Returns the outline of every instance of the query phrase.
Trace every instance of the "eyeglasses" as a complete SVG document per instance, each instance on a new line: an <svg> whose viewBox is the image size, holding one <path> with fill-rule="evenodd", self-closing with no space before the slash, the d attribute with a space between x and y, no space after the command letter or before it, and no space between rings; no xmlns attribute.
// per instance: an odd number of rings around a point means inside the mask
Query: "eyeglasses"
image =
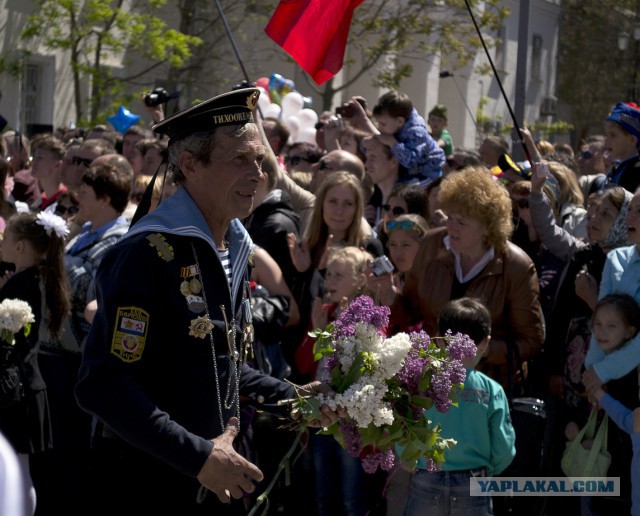
<svg viewBox="0 0 640 516"><path fill-rule="evenodd" d="M386 225L386 231L403 230L407 231L412 230L417 230L421 232L420 228L414 221L408 220L397 221L393 220L394 221L389 221Z"/></svg>
<svg viewBox="0 0 640 516"><path fill-rule="evenodd" d="M70 205L72 206L66 206L59 204L58 204L55 209L55 214L61 216L62 216L66 213L68 213L72 216L76 214L79 210L80 209L76 206Z"/></svg>
<svg viewBox="0 0 640 516"><path fill-rule="evenodd" d="M402 215L406 213L406 210L402 207L398 206L392 207L388 204L383 204L385 205L382 205L383 210L387 212L391 211L394 216L398 216Z"/></svg>
<svg viewBox="0 0 640 516"><path fill-rule="evenodd" d="M593 157L593 153L589 151L584 151L581 153L581 157L583 160L587 160L592 158Z"/></svg>
<svg viewBox="0 0 640 516"><path fill-rule="evenodd" d="M88 168L91 164L93 160L92 159L82 158L75 156L71 159L72 164L77 166L79 165L83 165L83 166Z"/></svg>
<svg viewBox="0 0 640 516"><path fill-rule="evenodd" d="M513 202L521 209L528 209L529 207L529 200L527 199L512 199Z"/></svg>
<svg viewBox="0 0 640 516"><path fill-rule="evenodd" d="M324 128L325 124L324 122L317 122L314 127L317 130L322 130Z"/></svg>

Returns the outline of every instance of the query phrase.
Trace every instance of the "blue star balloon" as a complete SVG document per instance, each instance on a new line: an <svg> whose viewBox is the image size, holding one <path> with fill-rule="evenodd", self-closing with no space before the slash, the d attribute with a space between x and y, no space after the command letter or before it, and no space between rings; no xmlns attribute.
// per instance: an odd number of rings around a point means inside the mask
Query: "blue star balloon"
<svg viewBox="0 0 640 516"><path fill-rule="evenodd" d="M120 106L117 114L108 118L108 122L115 128L115 130L123 134L125 133L128 128L137 123L140 118L140 116L132 113L127 109L123 106Z"/></svg>

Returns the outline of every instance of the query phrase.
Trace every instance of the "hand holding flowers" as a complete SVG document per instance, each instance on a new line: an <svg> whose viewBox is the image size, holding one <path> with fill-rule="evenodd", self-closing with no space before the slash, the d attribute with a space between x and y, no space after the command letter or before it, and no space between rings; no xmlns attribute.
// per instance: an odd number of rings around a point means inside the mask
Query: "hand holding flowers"
<svg viewBox="0 0 640 516"><path fill-rule="evenodd" d="M312 333L316 337L315 358L326 362L324 366L330 376L329 385L336 393L334 398L324 396L300 397L294 405L294 411L305 425L321 419L323 405L336 410L342 406L348 416L324 428L323 433L333 436L351 455L360 457L367 472L375 472L378 467L388 471L394 465L396 445L402 449L400 459L413 469L421 457L426 457L431 468L444 461L444 450L456 443L441 437L439 427L432 428L423 411L434 405L443 413L455 402L457 393L464 383L466 372L460 360L466 357L475 356L476 348L472 340L462 334L433 339L423 332L409 334L401 333L386 339L384 331L388 324L389 308L376 306L369 296L360 296L345 309L335 323Z"/></svg>

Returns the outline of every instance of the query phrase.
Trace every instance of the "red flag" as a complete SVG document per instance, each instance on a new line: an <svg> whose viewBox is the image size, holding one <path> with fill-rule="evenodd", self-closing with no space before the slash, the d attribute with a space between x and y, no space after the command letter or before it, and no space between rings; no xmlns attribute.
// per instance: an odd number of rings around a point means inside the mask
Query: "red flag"
<svg viewBox="0 0 640 516"><path fill-rule="evenodd" d="M265 30L268 36L286 51L313 79L319 85L333 77L342 68L347 39L353 12L364 0L281 0Z"/></svg>

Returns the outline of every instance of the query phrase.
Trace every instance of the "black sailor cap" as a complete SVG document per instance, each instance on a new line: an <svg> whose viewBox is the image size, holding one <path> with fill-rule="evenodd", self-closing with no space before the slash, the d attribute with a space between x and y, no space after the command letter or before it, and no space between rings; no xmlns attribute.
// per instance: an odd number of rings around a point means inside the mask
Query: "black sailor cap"
<svg viewBox="0 0 640 516"><path fill-rule="evenodd" d="M185 137L198 132L205 132L214 130L218 126L248 123L254 121L253 112L257 105L260 92L257 88L246 88L225 93L202 102L167 118L152 127L155 133L167 135L171 139Z"/></svg>

